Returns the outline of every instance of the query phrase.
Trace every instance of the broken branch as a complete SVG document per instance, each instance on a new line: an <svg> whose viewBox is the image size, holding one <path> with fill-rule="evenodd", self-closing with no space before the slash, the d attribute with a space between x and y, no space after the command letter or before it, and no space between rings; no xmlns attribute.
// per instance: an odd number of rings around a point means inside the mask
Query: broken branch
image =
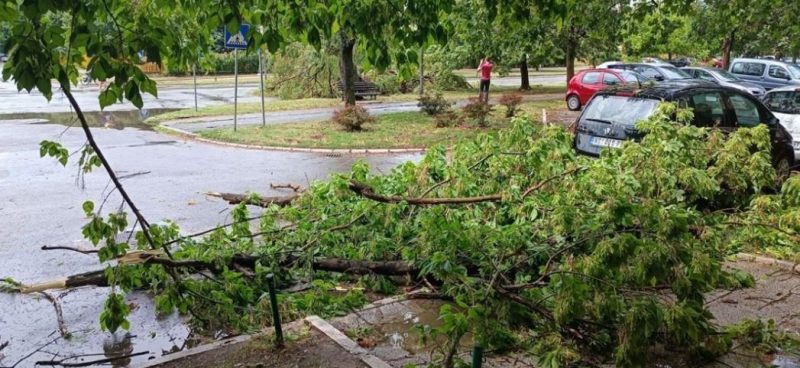
<svg viewBox="0 0 800 368"><path fill-rule="evenodd" d="M249 205L253 205L266 208L273 204L280 206L284 206L288 205L300 195L298 195L263 197L257 197L245 194L214 192L206 192L205 194L209 196L221 198L231 204L245 203Z"/></svg>

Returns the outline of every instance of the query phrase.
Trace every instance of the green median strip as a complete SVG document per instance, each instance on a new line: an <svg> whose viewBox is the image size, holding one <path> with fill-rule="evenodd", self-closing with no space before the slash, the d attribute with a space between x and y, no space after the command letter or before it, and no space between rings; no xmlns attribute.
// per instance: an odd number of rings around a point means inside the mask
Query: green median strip
<svg viewBox="0 0 800 368"><path fill-rule="evenodd" d="M318 122L296 123L262 126L241 126L235 133L230 127L199 132L200 137L220 141L263 146L339 149L422 148L437 144L452 145L458 141L476 136L483 133L490 133L509 125L506 119L496 121L488 128L483 129L470 126L443 128L437 128L431 117L419 112L404 112L378 115L376 123L366 125L364 131L354 132L347 132L331 121Z"/></svg>

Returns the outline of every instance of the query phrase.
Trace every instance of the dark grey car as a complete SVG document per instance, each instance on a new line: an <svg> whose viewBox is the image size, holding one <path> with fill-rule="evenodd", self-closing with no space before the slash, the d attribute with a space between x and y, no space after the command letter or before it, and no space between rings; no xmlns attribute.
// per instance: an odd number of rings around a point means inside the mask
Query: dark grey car
<svg viewBox="0 0 800 368"><path fill-rule="evenodd" d="M766 89L757 84L745 81L730 73L722 69L707 67L686 67L680 69L695 77L693 78L714 82L720 85L733 88L750 93L758 98L762 98L766 94Z"/></svg>
<svg viewBox="0 0 800 368"><path fill-rule="evenodd" d="M744 80L758 84L768 90L788 85L800 86L800 67L793 64L788 64L780 61L761 59L734 59L728 71Z"/></svg>
<svg viewBox="0 0 800 368"><path fill-rule="evenodd" d="M692 79L683 81L668 81L640 89L622 90L602 90L595 94L576 121L576 132L574 140L574 146L578 153L594 156L599 155L604 148L620 148L625 140L641 138L641 134L635 127L636 123L651 116L662 101L670 101L692 109L694 113L692 125L703 127L715 127L725 129L746 128L764 124L768 126L771 135L773 165L777 170L780 178L786 178L794 164L794 153L791 136L762 102L746 92L705 81Z"/></svg>

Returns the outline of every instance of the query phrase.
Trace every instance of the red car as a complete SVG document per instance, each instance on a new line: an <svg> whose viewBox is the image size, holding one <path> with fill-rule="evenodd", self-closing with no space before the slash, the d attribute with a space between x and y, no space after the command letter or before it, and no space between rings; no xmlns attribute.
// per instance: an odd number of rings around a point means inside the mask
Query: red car
<svg viewBox="0 0 800 368"><path fill-rule="evenodd" d="M594 94L604 88L610 86L633 83L640 84L648 79L636 72L623 70L609 69L587 69L579 72L569 81L566 97L566 101L568 109L574 111L580 110L582 106L586 105Z"/></svg>

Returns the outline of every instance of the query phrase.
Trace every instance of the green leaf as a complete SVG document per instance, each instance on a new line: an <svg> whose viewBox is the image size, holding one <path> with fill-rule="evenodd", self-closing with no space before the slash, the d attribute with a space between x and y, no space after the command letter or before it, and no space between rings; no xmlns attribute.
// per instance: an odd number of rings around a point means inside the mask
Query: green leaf
<svg viewBox="0 0 800 368"><path fill-rule="evenodd" d="M86 200L82 205L82 207L84 211L87 216L91 216L94 209L94 204L92 201Z"/></svg>

